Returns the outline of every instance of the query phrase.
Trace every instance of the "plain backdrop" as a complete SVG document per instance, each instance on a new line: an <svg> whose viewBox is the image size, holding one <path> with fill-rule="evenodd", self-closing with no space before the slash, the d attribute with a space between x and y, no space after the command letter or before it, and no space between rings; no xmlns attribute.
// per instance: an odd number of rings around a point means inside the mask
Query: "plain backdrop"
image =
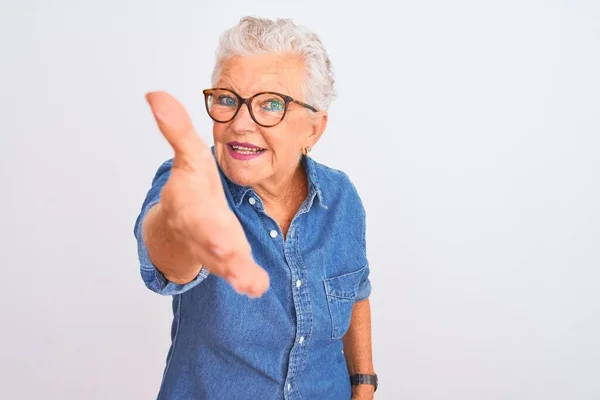
<svg viewBox="0 0 600 400"><path fill-rule="evenodd" d="M133 224L156 168L173 153L157 128L143 96L150 90L167 90L187 106L200 135L212 144L211 122L205 112L201 90L209 86L218 36L245 15L289 18L314 30L328 47L335 71L338 96L331 109L328 130L313 152L316 160L347 172L359 190L367 211L372 290L374 362L381 384L375 398L388 400L487 399L600 400L600 4L596 1L387 1L223 1L1 1L0 15L0 260L0 399L156 399L169 343L172 301L146 290L139 275Z"/></svg>

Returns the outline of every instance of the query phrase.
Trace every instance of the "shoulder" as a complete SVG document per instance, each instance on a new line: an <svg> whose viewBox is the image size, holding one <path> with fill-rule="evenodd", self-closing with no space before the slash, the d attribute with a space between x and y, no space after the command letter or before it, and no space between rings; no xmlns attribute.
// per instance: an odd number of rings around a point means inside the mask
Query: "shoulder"
<svg viewBox="0 0 600 400"><path fill-rule="evenodd" d="M358 191L350 176L343 171L312 160L315 171L315 176L318 186L322 193L326 203L330 202L337 203L343 202L347 206L354 208L363 213L364 213L363 205Z"/></svg>
<svg viewBox="0 0 600 400"><path fill-rule="evenodd" d="M152 181L153 186L154 185L160 181L166 180L170 174L173 163L173 158L171 158L161 163L156 171Z"/></svg>

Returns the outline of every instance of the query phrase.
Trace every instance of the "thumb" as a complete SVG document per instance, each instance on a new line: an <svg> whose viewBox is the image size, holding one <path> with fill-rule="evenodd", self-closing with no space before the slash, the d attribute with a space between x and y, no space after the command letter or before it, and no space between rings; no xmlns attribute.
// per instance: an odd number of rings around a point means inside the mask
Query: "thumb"
<svg viewBox="0 0 600 400"><path fill-rule="evenodd" d="M184 107L172 96L165 92L151 92L146 95L146 99L150 106L159 128L175 152L175 156L196 156L205 151L210 151L209 147L197 134L194 129L190 118Z"/></svg>

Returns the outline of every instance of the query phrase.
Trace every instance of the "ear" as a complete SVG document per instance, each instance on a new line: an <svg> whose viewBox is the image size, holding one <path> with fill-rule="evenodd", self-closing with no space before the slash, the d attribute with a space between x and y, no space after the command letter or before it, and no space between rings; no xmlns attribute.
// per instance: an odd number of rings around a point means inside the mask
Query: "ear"
<svg viewBox="0 0 600 400"><path fill-rule="evenodd" d="M327 112L323 111L319 111L313 116L312 127L312 131L308 138L308 146L314 147L319 140L326 129L328 120L328 116Z"/></svg>

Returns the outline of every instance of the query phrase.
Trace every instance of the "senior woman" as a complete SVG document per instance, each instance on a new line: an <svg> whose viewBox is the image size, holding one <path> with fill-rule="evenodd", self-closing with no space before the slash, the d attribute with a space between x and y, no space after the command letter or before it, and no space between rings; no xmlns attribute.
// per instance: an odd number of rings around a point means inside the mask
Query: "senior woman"
<svg viewBox="0 0 600 400"><path fill-rule="evenodd" d="M377 383L372 362L369 294L371 290L365 246L365 212L354 186L347 175L310 159L310 152L326 129L328 108L335 92L330 62L323 45L314 33L287 20L271 20L246 17L220 37L212 87L204 91L207 112L213 121L214 146L210 147L198 137L184 108L166 92L151 92L146 97L160 130L174 150L174 156L157 169L135 225L142 279L150 290L173 298L172 338L158 399L291 399L372 399Z"/></svg>

